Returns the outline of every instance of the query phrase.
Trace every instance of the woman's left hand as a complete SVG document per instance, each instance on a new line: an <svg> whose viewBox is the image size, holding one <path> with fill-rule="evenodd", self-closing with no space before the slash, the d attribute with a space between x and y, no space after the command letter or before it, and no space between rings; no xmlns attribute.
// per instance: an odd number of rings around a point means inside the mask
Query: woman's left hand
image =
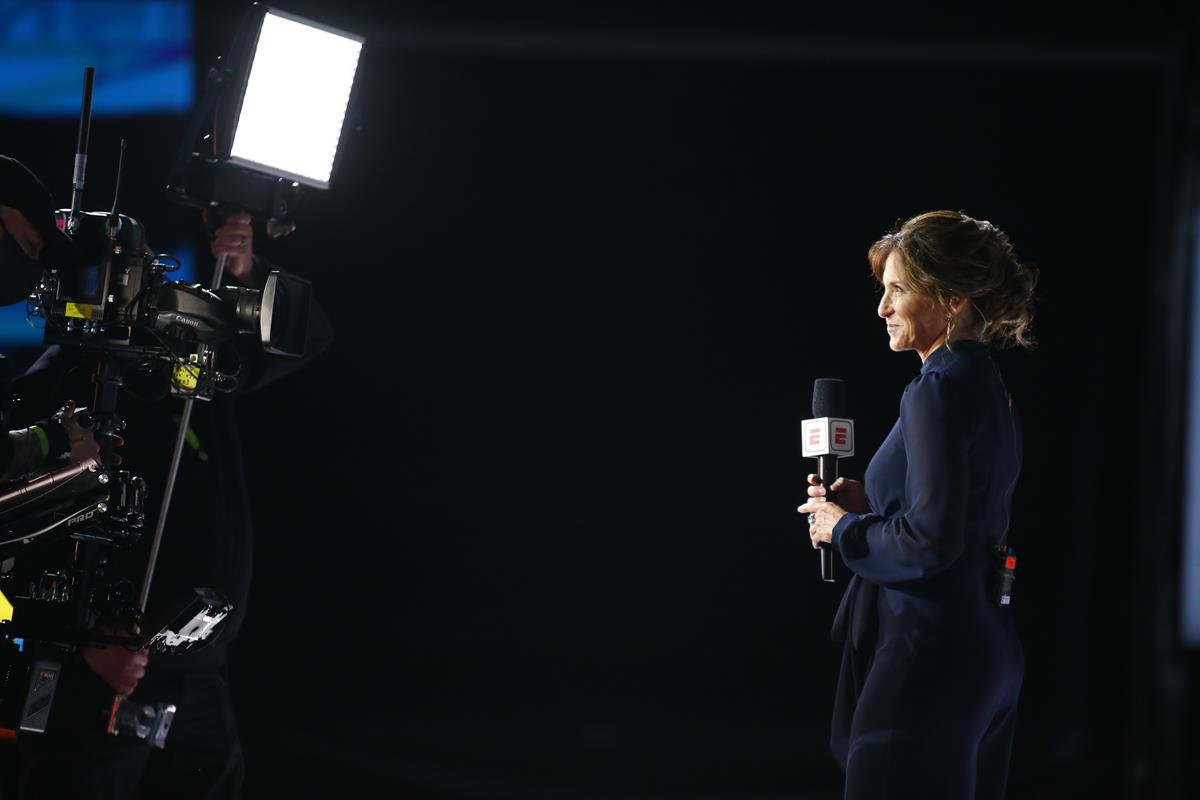
<svg viewBox="0 0 1200 800"><path fill-rule="evenodd" d="M821 497L812 497L804 504L798 507L797 512L809 515L809 531L813 549L818 548L821 542L832 543L832 530L837 523L847 512L840 506Z"/></svg>

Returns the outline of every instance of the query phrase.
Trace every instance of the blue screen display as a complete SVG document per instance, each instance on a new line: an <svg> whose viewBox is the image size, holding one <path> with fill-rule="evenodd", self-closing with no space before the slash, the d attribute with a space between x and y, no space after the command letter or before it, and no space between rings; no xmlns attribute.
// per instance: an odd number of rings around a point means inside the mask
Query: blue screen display
<svg viewBox="0 0 1200 800"><path fill-rule="evenodd" d="M195 75L193 52L193 9L190 0L105 1L51 0L44 2L16 2L0 0L0 107L0 116L47 117L79 117L85 67L96 67L93 107L93 116L121 116L186 113L194 103Z"/></svg>

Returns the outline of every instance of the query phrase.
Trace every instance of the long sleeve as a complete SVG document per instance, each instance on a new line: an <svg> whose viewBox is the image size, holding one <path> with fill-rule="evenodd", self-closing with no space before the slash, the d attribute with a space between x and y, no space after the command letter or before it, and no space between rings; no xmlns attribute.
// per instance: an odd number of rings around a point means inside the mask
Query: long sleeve
<svg viewBox="0 0 1200 800"><path fill-rule="evenodd" d="M846 514L833 529L833 544L849 568L867 580L885 585L917 581L936 575L954 563L963 551L967 511L969 430L966 386L942 373L933 371L923 374L908 387L901 401L900 428L905 456L904 501L897 514L887 517L877 514Z"/></svg>

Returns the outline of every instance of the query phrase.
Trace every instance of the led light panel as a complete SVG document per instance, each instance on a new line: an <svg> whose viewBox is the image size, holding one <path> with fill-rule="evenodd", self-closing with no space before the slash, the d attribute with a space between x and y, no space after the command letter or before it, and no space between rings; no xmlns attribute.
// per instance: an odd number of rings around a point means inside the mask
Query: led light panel
<svg viewBox="0 0 1200 800"><path fill-rule="evenodd" d="M324 189L328 187L363 42L361 38L273 10L265 14L250 68L246 88L235 128L230 157L232 162Z"/></svg>

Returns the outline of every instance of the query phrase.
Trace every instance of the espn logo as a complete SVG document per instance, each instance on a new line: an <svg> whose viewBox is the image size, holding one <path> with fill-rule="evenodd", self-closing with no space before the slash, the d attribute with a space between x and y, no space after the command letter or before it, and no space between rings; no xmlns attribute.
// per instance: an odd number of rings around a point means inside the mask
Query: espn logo
<svg viewBox="0 0 1200 800"><path fill-rule="evenodd" d="M852 420L826 417L812 419L802 421L802 452L804 457L815 457L823 455L834 455L840 457L854 456L854 429Z"/></svg>

